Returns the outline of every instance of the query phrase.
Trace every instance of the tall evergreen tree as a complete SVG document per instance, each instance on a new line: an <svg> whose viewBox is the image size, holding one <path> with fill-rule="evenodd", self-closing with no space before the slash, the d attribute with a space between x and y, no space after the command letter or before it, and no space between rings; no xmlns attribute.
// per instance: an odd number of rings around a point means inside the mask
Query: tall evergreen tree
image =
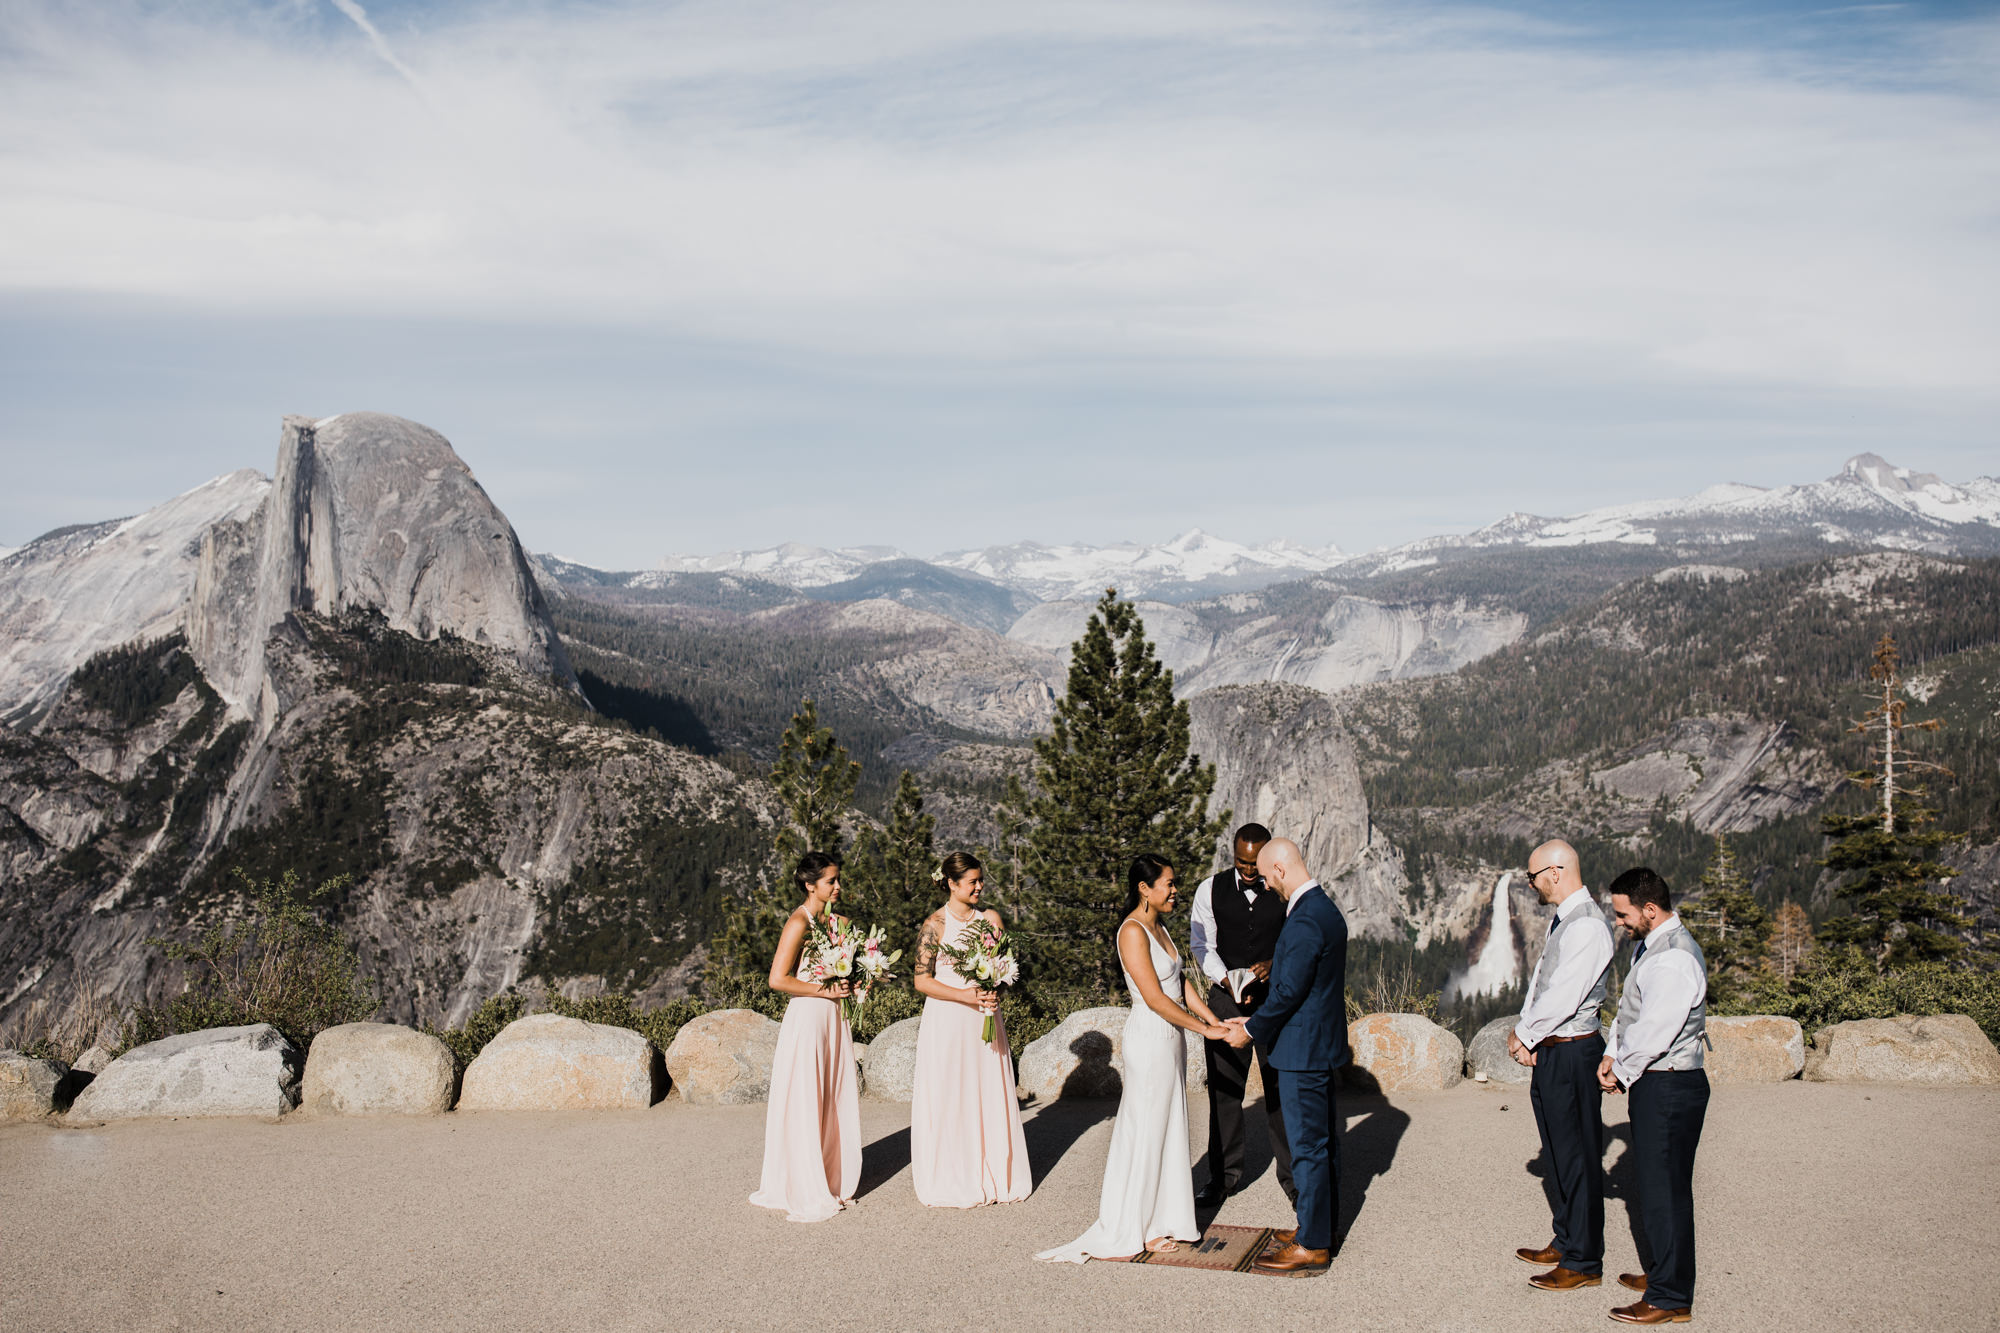
<svg viewBox="0 0 2000 1333"><path fill-rule="evenodd" d="M901 774L884 829L863 829L843 871L843 913L865 926L882 928L889 951L901 950L911 960L921 922L938 906L944 892L930 879L937 862L933 842L936 818L924 812L924 796L914 775L906 769Z"/></svg>
<svg viewBox="0 0 2000 1333"><path fill-rule="evenodd" d="M1024 965L1032 968L1036 985L1078 987L1111 996L1121 974L1113 943L1126 890L1125 873L1134 855L1149 851L1167 857L1190 883L1206 867L1230 813L1207 817L1216 771L1189 752L1189 709L1173 695L1173 676L1157 659L1136 609L1110 589L1103 596L1073 647L1065 697L1057 705L1052 734L1036 742L1035 790L1030 794L1014 788L1015 812L1027 825L1016 911Z"/></svg>
<svg viewBox="0 0 2000 1333"><path fill-rule="evenodd" d="M813 699L806 698L781 738L779 755L769 775L786 815L775 833L772 863L748 896L731 908L716 942L705 981L711 985L760 976L767 970L787 917L795 905L791 870L805 851L842 852L845 841L842 828L859 775L860 764L852 762L830 728L820 725Z"/></svg>
<svg viewBox="0 0 2000 1333"><path fill-rule="evenodd" d="M1939 722L1907 720L1896 641L1886 634L1878 645L1870 674L1881 699L1853 729L1869 737L1874 765L1849 775L1858 784L1880 790L1880 804L1861 815L1829 815L1821 818L1822 831L1835 841L1822 864L1847 876L1837 891L1852 901L1853 913L1823 923L1821 939L1863 946L1883 970L1913 962L1947 960L1962 954L1966 943L1956 935L1973 927L1957 896L1934 887L1960 872L1936 859L1942 848L1964 837L1932 828L1936 813L1921 803L1923 791L1911 775L1920 771L1946 772L1941 767L1911 757L1903 732L1937 730Z"/></svg>
<svg viewBox="0 0 2000 1333"><path fill-rule="evenodd" d="M1680 914L1701 945L1706 958L1712 986L1731 984L1761 967L1772 928L1768 914L1751 892L1725 835L1716 834L1711 861L1701 877L1698 888L1681 907Z"/></svg>

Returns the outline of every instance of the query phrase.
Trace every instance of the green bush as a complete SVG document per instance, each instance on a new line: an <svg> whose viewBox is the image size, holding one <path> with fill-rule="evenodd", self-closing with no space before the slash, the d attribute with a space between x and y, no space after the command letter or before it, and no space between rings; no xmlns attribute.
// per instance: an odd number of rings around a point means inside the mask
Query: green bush
<svg viewBox="0 0 2000 1333"><path fill-rule="evenodd" d="M244 917L212 926L193 942L160 942L169 959L190 964L186 989L161 1006L138 1008L128 1029L128 1046L176 1034L218 1027L269 1023L302 1051L323 1028L367 1019L378 1003L360 976L355 950L336 928L316 915L308 902L341 892L346 881L337 879L305 893L295 871L287 870L279 879L256 882L239 870L235 877L251 901Z"/></svg>
<svg viewBox="0 0 2000 1333"><path fill-rule="evenodd" d="M664 1054L682 1025L710 1009L696 997L682 997L656 1009L640 1010L628 994L609 993L577 1000L568 999L557 993L549 997L550 1012L590 1022L630 1029L644 1035Z"/></svg>
<svg viewBox="0 0 2000 1333"><path fill-rule="evenodd" d="M1939 963L1918 963L1883 973L1856 947L1817 949L1789 981L1770 974L1759 975L1711 1008L1717 1014L1772 1014L1797 1019L1810 1041L1819 1028L1844 1021L1890 1017L1901 1014L1924 1016L1956 1012L1970 1016L1992 1040L2000 1041L2000 973L1962 969Z"/></svg>
<svg viewBox="0 0 2000 1333"><path fill-rule="evenodd" d="M484 1047L505 1027L528 1012L527 998L509 991L492 997L482 1003L460 1028L443 1029L426 1025L424 1030L442 1041L451 1052L458 1073L462 1076L466 1068Z"/></svg>
<svg viewBox="0 0 2000 1333"><path fill-rule="evenodd" d="M856 1042L871 1042L893 1023L921 1015L924 998L908 987L886 985L878 987L854 1016L853 1037Z"/></svg>

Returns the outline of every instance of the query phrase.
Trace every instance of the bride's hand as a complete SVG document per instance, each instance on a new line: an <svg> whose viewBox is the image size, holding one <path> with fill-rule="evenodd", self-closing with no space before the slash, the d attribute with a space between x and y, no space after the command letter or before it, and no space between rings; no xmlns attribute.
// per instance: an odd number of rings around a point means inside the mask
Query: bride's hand
<svg viewBox="0 0 2000 1333"><path fill-rule="evenodd" d="M1209 1023L1204 1025L1202 1036L1208 1039L1217 1040L1225 1040L1229 1033L1229 1027L1216 1023Z"/></svg>

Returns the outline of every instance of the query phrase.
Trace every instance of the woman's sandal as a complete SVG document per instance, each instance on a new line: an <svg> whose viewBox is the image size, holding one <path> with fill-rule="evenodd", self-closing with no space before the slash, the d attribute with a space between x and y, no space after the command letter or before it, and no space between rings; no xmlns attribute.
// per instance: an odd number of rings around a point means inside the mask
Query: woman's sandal
<svg viewBox="0 0 2000 1333"><path fill-rule="evenodd" d="M1175 1252L1180 1248L1180 1242L1172 1238L1160 1237L1146 1242L1144 1247L1147 1252L1157 1254Z"/></svg>

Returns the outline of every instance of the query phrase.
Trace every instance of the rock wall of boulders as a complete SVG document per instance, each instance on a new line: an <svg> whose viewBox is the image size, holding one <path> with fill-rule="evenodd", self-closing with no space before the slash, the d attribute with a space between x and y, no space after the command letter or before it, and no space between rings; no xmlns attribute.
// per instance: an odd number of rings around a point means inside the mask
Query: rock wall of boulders
<svg viewBox="0 0 2000 1333"><path fill-rule="evenodd" d="M0 1121L32 1120L66 1112L69 1123L99 1123L138 1117L435 1114L451 1111L644 1109L671 1095L689 1104L744 1105L767 1099L779 1024L751 1010L710 1012L684 1025L664 1054L637 1031L547 1013L528 1015L503 1029L457 1078L450 1052L436 1037L394 1024L356 1023L323 1030L304 1055L268 1024L185 1033L134 1048L115 1059L95 1047L73 1066L0 1050ZM1711 1017L1707 1070L1715 1085L1811 1080L1937 1087L2000 1087L2000 1052L1970 1017L1941 1015L1844 1022L1819 1029L1810 1051L1799 1023L1777 1016ZM1415 1014L1370 1014L1349 1025L1352 1062L1342 1075L1349 1093L1382 1094L1447 1091L1466 1077L1480 1083L1523 1084L1530 1074L1506 1053L1512 1017L1494 1019L1467 1045L1431 1020ZM1076 1012L1023 1050L1017 1082L1024 1102L1116 1097L1122 1085L1122 1036L1129 1009L1108 1006ZM882 1100L910 1101L920 1018L890 1024L870 1044L854 1047L865 1095ZM1206 1088L1203 1043L1188 1038L1186 1078L1191 1097ZM1261 1093L1253 1071L1250 1097Z"/></svg>

